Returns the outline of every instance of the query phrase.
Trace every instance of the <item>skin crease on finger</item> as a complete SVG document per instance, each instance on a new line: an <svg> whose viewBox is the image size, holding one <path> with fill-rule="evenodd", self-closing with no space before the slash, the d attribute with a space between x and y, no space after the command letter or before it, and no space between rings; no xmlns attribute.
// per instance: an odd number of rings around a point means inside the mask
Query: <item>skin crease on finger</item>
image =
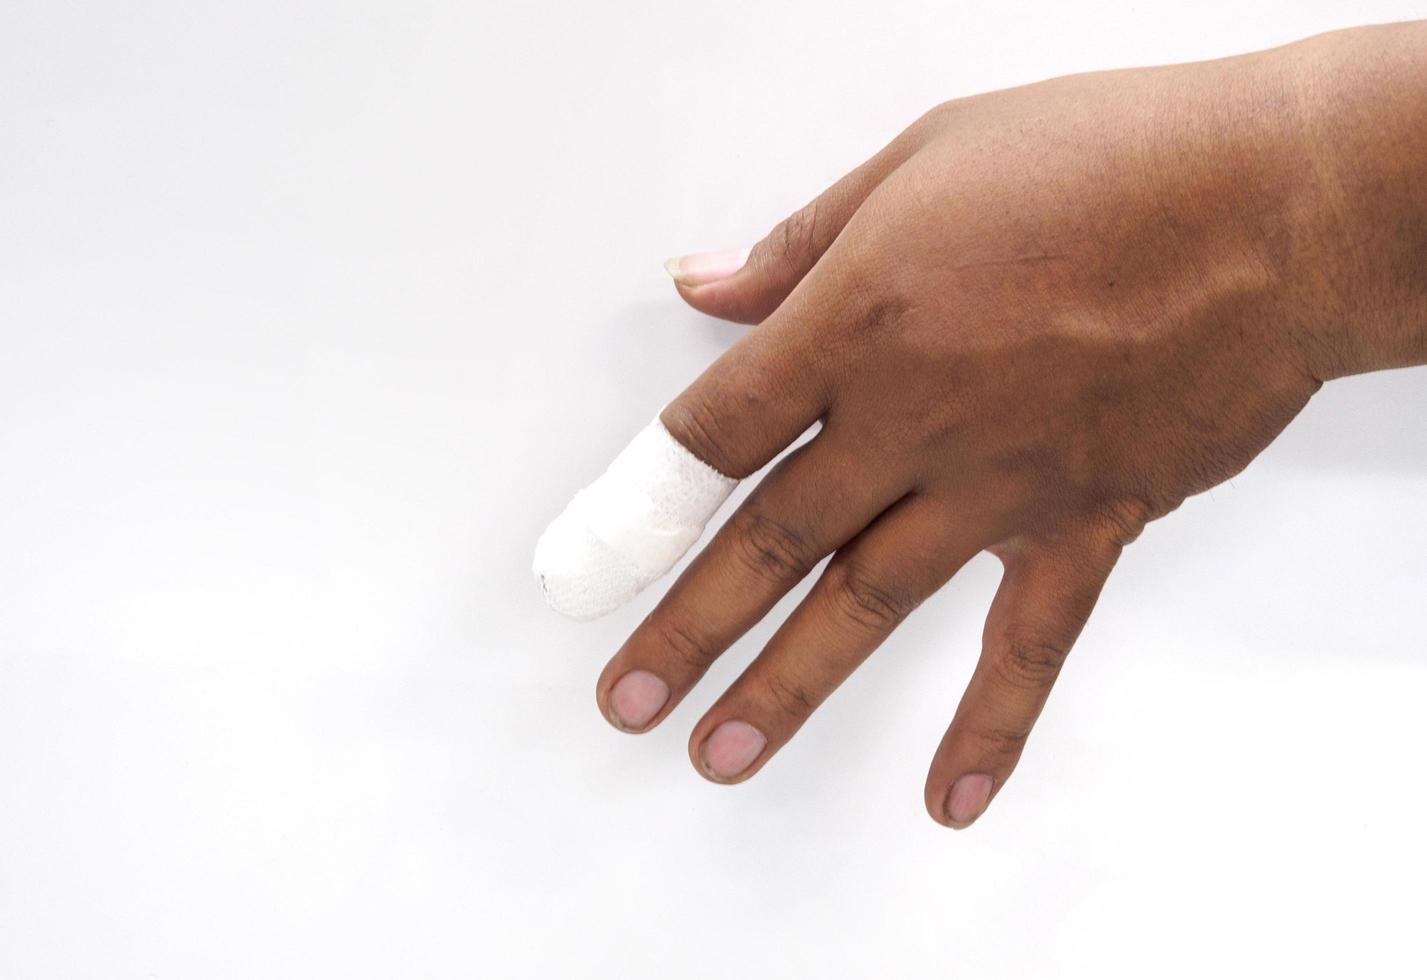
<svg viewBox="0 0 1427 980"><path fill-rule="evenodd" d="M1283 49L1208 63L1077 76L949 103L927 114L883 152L777 229L716 281L679 282L685 300L715 315L768 317L664 410L664 422L677 440L721 471L744 477L819 419L819 459L858 459L869 488L853 518L857 474L823 480L811 465L775 468L604 669L596 690L602 711L623 730L646 731L669 714L712 662L828 553L834 559L762 653L693 728L690 759L709 779L737 783L756 773L905 617L978 551L992 550L1006 566L974 677L930 768L925 801L935 820L958 828L975 820L1007 783L1053 682L1121 552L1147 524L1240 471L1288 424L1327 379L1427 359L1427 23L1331 34Z"/></svg>

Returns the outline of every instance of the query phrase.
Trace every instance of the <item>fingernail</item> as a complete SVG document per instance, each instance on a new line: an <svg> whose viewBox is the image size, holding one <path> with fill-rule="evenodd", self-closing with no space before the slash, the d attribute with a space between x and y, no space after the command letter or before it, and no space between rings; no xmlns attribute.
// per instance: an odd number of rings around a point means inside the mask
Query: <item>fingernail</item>
<svg viewBox="0 0 1427 980"><path fill-rule="evenodd" d="M747 249L692 254L669 259L665 264L665 269L674 280L683 286L697 286L712 283L729 277L743 267L750 253Z"/></svg>
<svg viewBox="0 0 1427 980"><path fill-rule="evenodd" d="M719 725L705 741L701 753L704 767L709 774L718 779L726 780L736 778L753 763L767 744L767 739L758 729L747 723L739 720L729 720Z"/></svg>
<svg viewBox="0 0 1427 980"><path fill-rule="evenodd" d="M649 671L637 669L625 674L611 689L608 702L610 713L615 724L626 731L637 732L647 727L669 699L670 693L668 685L661 679Z"/></svg>
<svg viewBox="0 0 1427 980"><path fill-rule="evenodd" d="M973 773L961 776L953 785L948 793L945 805L945 813L949 822L958 829L965 827L978 818L987 805L994 783L993 777L983 774Z"/></svg>

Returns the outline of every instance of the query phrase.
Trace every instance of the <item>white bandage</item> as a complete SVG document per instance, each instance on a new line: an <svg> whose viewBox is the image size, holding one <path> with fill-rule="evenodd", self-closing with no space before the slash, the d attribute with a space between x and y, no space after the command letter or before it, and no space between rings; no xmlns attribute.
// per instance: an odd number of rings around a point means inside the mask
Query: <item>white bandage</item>
<svg viewBox="0 0 1427 980"><path fill-rule="evenodd" d="M675 440L657 417L619 454L600 478L578 493L541 536L535 548L534 571L550 607L576 620L589 620L614 610L668 571L700 537L707 523L739 482L716 471Z"/></svg>

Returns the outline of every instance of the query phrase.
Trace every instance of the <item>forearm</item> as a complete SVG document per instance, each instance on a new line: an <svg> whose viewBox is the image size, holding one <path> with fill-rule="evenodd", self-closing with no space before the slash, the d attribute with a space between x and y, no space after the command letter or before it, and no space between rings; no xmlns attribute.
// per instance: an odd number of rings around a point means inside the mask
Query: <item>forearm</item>
<svg viewBox="0 0 1427 980"><path fill-rule="evenodd" d="M1309 246L1303 263L1323 304L1312 313L1321 339L1322 378L1427 363L1427 21L1343 31L1316 37L1280 51L1301 100L1304 149L1311 157L1314 184L1312 225L1317 242Z"/></svg>

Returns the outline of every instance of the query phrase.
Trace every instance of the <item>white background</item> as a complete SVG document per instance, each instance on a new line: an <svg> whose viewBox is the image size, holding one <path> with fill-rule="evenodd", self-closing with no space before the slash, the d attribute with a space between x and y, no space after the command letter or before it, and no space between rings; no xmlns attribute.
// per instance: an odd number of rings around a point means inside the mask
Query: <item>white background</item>
<svg viewBox="0 0 1427 980"><path fill-rule="evenodd" d="M609 730L592 703L596 673L659 591L604 621L577 627L544 610L527 565L543 523L738 332L682 308L659 265L670 253L745 245L939 100L1061 73L1232 54L1359 21L1427 16L1423 2L742 2L87 3L3 0L0 14L0 974L7 978L1418 976L1427 970L1420 932L1427 896L1422 747L1427 734L1427 374L1419 370L1332 383L1250 471L1151 528L1121 562L1014 779L979 826L959 835L933 825L920 802L925 769L971 668L998 567L983 557L922 609L755 780L731 790L702 782L684 756L688 728L770 632L746 638L658 733L635 739Z"/></svg>

